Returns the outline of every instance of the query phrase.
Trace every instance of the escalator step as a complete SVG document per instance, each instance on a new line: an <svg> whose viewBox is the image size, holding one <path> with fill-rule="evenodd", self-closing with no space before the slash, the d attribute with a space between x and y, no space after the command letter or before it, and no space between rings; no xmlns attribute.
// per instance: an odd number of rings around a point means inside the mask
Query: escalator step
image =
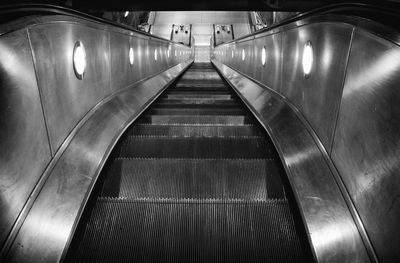
<svg viewBox="0 0 400 263"><path fill-rule="evenodd" d="M234 107L236 108L224 108L226 107L214 108L207 107L199 108L188 108L190 107L182 108L161 108L154 106L149 112L150 114L159 115L241 115L246 113L246 111L242 108Z"/></svg>
<svg viewBox="0 0 400 263"><path fill-rule="evenodd" d="M185 107L189 105L193 105L193 107L196 107L196 105L204 105L204 107L227 107L236 106L242 108L238 101L234 99L223 100L207 99L198 99L186 100L180 99L182 100L176 99L166 99L162 98L155 104L157 105L161 105L165 107Z"/></svg>
<svg viewBox="0 0 400 263"><path fill-rule="evenodd" d="M284 198L283 190L278 171L274 160L262 159L245 160L241 159L218 160L184 159L123 159L116 159L110 170L102 192L102 197L118 197L134 199L197 199L210 199L225 200L232 199L254 201L267 200L271 198Z"/></svg>
<svg viewBox="0 0 400 263"><path fill-rule="evenodd" d="M161 125L138 124L133 126L130 135L142 135L165 136L192 137L220 137L243 136L261 136L262 134L258 126L254 125L243 125L239 126L223 125Z"/></svg>
<svg viewBox="0 0 400 263"><path fill-rule="evenodd" d="M220 87L222 88L226 88L226 86L222 81L219 83L213 82L209 81L211 82L198 81L197 83L193 81L188 81L186 82L178 82L176 85L177 88L183 87L190 88L190 87L199 88L203 87L206 88L216 88Z"/></svg>
<svg viewBox="0 0 400 263"><path fill-rule="evenodd" d="M134 158L138 157L149 158L218 158L222 159L229 158L241 158L245 159L262 158L272 158L272 154L270 142L263 137L234 137L220 138L190 137L185 138L181 137L157 136L129 136L124 140L120 150L120 157L127 157Z"/></svg>
<svg viewBox="0 0 400 263"><path fill-rule="evenodd" d="M146 115L141 119L141 123L160 124L208 124L225 125L223 124L232 125L240 125L251 124L253 123L252 119L248 116L244 115L228 116L229 115L223 116L218 116L204 115L200 116L180 115Z"/></svg>
<svg viewBox="0 0 400 263"><path fill-rule="evenodd" d="M232 98L232 95L230 94L183 94L179 93L175 94L169 93L171 94L166 94L166 97L169 99L177 99L188 100L205 99L224 100L228 100Z"/></svg>
<svg viewBox="0 0 400 263"><path fill-rule="evenodd" d="M143 201L102 198L98 200L85 231L83 239L71 261L80 262L211 262L266 262L283 263L304 262L300 243L295 231L293 221L288 204L285 200L271 200L264 202L173 202Z"/></svg>

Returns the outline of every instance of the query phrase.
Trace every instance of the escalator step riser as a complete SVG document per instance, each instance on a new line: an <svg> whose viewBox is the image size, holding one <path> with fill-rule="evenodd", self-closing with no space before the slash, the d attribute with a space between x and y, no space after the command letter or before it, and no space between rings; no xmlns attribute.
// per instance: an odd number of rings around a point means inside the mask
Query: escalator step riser
<svg viewBox="0 0 400 263"><path fill-rule="evenodd" d="M199 116L191 116L185 115L181 116L175 115L146 115L141 119L141 123L158 124L204 124L227 125L238 125L253 124L252 119L247 116L242 115L234 116L205 116L207 115Z"/></svg>
<svg viewBox="0 0 400 263"><path fill-rule="evenodd" d="M280 181L276 165L273 160L258 159L254 160L203 160L181 159L117 159L110 170L108 181L104 184L103 197L117 197L135 199L199 199L213 199L224 200L235 199L251 201L265 201L271 198L284 199L282 184L276 184L276 180Z"/></svg>
<svg viewBox="0 0 400 263"><path fill-rule="evenodd" d="M237 204L229 204L157 203L139 202L123 200L100 199L96 205L86 230L84 239L76 254L75 260L82 262L216 262L271 262L286 263L301 262L302 254L300 244L293 226L293 222L287 202L279 201Z"/></svg>
<svg viewBox="0 0 400 263"><path fill-rule="evenodd" d="M224 92L231 92L228 88L224 87L215 87L211 88L199 87L182 87L178 88L171 88L168 92L188 91L193 92L219 92L217 91Z"/></svg>
<svg viewBox="0 0 400 263"><path fill-rule="evenodd" d="M221 110L239 110L244 111L243 107L240 107L240 104L231 102L232 103L224 103L202 104L197 104L179 103L181 104L175 103L171 103L159 102L154 104L153 108L158 109L162 108L163 109L173 109L177 110L181 109L200 110L206 110L211 111L220 109Z"/></svg>
<svg viewBox="0 0 400 263"><path fill-rule="evenodd" d="M216 138L199 138L191 137L185 138L175 137L151 137L129 136L121 146L119 157L140 158L218 158L222 159L231 158L237 159L272 158L273 154L270 143L264 138L260 137Z"/></svg>
<svg viewBox="0 0 400 263"><path fill-rule="evenodd" d="M175 86L178 88L203 88L201 87L208 88L224 88L226 87L224 83L207 83L201 82L197 83L189 82L180 82Z"/></svg>
<svg viewBox="0 0 400 263"><path fill-rule="evenodd" d="M215 108L204 108L202 109L184 108L173 109L169 108L152 108L149 112L150 114L159 115L195 115L199 116L204 115L242 115L247 113L242 109L237 109Z"/></svg>
<svg viewBox="0 0 400 263"><path fill-rule="evenodd" d="M199 94L168 94L166 95L168 99L177 99L188 100L205 99L224 100L228 100L232 99L232 95L230 94L203 94L205 95Z"/></svg>
<svg viewBox="0 0 400 263"><path fill-rule="evenodd" d="M161 105L167 107L188 107L186 106L197 107L199 106L204 107L230 107L234 106L238 107L243 108L237 101L232 99L230 100L224 100L206 99L184 100L177 100L179 99L174 100L168 99L161 99L155 104L157 105Z"/></svg>
<svg viewBox="0 0 400 263"><path fill-rule="evenodd" d="M221 137L244 136L260 136L263 134L257 126L250 125L236 126L227 126L193 125L158 125L140 124L136 124L132 129L130 135L139 135L162 136L167 136L190 137Z"/></svg>

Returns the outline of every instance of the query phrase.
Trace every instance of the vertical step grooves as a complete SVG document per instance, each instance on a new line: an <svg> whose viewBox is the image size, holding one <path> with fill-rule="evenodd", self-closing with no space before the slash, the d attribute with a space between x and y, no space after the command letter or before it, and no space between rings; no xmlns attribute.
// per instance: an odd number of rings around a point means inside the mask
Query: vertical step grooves
<svg viewBox="0 0 400 263"><path fill-rule="evenodd" d="M287 199L281 177L282 170L274 148L269 138L235 95L226 85L209 63L194 63L186 73L155 102L127 131L114 150L93 192L91 205L86 208L64 262L275 262L279 263L294 262L311 262L308 252L304 250L295 220Z"/></svg>

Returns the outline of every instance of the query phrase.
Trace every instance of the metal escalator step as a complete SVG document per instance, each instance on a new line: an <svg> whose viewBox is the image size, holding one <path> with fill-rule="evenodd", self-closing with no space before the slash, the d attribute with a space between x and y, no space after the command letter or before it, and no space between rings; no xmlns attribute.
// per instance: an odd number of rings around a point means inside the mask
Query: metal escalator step
<svg viewBox="0 0 400 263"><path fill-rule="evenodd" d="M173 88L172 88L168 91L183 91L200 92L211 92L220 91L227 92L231 92L231 90L226 87L175 87Z"/></svg>
<svg viewBox="0 0 400 263"><path fill-rule="evenodd" d="M165 199L206 199L225 200L232 199L254 201L267 200L273 198L284 198L283 188L280 182L279 174L274 160L262 159L226 159L222 160L216 159L134 159L115 159L108 176L101 197L117 197L135 199L144 199L148 198Z"/></svg>
<svg viewBox="0 0 400 263"><path fill-rule="evenodd" d="M227 100L231 99L232 97L232 95L228 93L220 94L190 94L174 93L165 94L168 99L179 99L186 100L201 99Z"/></svg>
<svg viewBox="0 0 400 263"><path fill-rule="evenodd" d="M237 100L233 99L222 100L210 99L194 99L190 100L176 99L165 99L163 98L158 100L156 105L161 105L165 107L185 107L189 105L193 105L193 107L196 107L196 105L203 105L209 107L228 106L226 107L235 106L241 106Z"/></svg>
<svg viewBox="0 0 400 263"><path fill-rule="evenodd" d="M265 158L272 158L273 154L271 150L271 143L263 137L237 137L217 138L189 137L185 138L179 137L157 136L129 136L123 142L120 149L119 157L136 158L216 158L223 159L230 158L244 159Z"/></svg>
<svg viewBox="0 0 400 263"><path fill-rule="evenodd" d="M208 107L202 108L158 108L153 107L149 112L150 114L159 115L239 115L247 113L244 109L240 108L207 108Z"/></svg>
<svg viewBox="0 0 400 263"><path fill-rule="evenodd" d="M70 261L79 262L190 262L196 263L201 262L247 262L267 262L282 263L305 262L301 247L287 201L283 200L271 200L264 202L200 202L163 202L102 198L97 201L86 229L81 244Z"/></svg>
<svg viewBox="0 0 400 263"><path fill-rule="evenodd" d="M146 115L141 118L141 123L160 124L199 124L234 125L239 125L252 124L253 120L248 116L244 115L228 116L229 115L222 116L214 115L216 116L208 115L197 115L199 116L189 115Z"/></svg>
<svg viewBox="0 0 400 263"><path fill-rule="evenodd" d="M137 124L133 126L130 132L131 135L139 135L162 136L191 137L219 137L242 136L260 136L263 134L260 130L257 125L242 125L238 126L226 125L203 125L205 124L197 125L185 125L181 124L175 125L161 125L141 124Z"/></svg>
<svg viewBox="0 0 400 263"><path fill-rule="evenodd" d="M211 110L213 109L234 110L244 110L244 109L240 104L236 102L231 100L223 101L218 101L215 103L211 103L207 104L203 103L199 104L200 103L188 103L191 101L183 101L187 103L171 103L168 101L163 101L159 100L161 101L159 102L154 103L154 108L171 109L207 109Z"/></svg>
<svg viewBox="0 0 400 263"><path fill-rule="evenodd" d="M178 82L176 85L176 87L181 88L179 87L191 88L189 87L200 88L202 87L207 88L225 88L226 86L221 80L221 83L209 82L200 82L200 81L197 83L192 81L188 81L186 82Z"/></svg>

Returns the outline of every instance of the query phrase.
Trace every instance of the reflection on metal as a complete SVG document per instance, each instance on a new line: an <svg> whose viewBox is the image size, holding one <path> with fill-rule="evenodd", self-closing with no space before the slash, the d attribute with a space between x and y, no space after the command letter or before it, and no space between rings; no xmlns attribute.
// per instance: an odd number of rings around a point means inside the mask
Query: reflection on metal
<svg viewBox="0 0 400 263"><path fill-rule="evenodd" d="M356 225L339 188L325 156L312 135L313 131L307 127L301 119L301 115L292 104L275 92L254 82L228 67L215 60L213 62L221 73L237 92L239 96L243 99L269 133L277 149L284 164L288 178L296 197L307 230L309 234L309 239L317 262L341 263L346 262L365 263L370 261L369 257Z"/></svg>
<svg viewBox="0 0 400 263"><path fill-rule="evenodd" d="M72 143L90 122L89 118L104 104L119 93L125 96L108 108L108 113L116 126L110 129L122 128L118 120L131 116L129 111L122 111L120 118L114 111L128 100L136 107L143 106L160 87L173 78L176 71L165 71L175 66L178 71L193 59L193 53L184 57L168 59L164 52L170 45L172 52L190 50L189 47L111 25L71 16L50 16L46 15L8 23L8 27L3 28L0 38L0 76L3 81L0 106L6 117L0 118L3 137L0 137L0 145L8 150L0 160L1 179L0 204L0 240L3 245L0 255L1 263L8 254L9 261L20 261L43 262L50 255L59 257L63 248L61 243L65 243L78 214L79 206L72 210L68 208L74 198L81 198L90 192L92 174L99 164L104 152L88 149L90 142L94 142L95 136L86 135L89 141L85 145L83 137ZM167 74L144 83L132 93L122 93L132 86L138 87L139 82L163 72ZM85 158L76 159L76 165L68 168L71 163L67 162L60 166L57 162L63 158L74 158L85 153ZM40 204L42 196L50 193L49 201L60 202L57 206ZM114 138L102 137L97 147L109 147ZM157 62L153 60L152 48L160 51ZM50 241L38 242L35 237L48 236ZM105 125L98 129L103 135L109 133ZM23 235L23 240L13 243L18 234ZM46 191L60 182L56 190ZM97 165L90 168L86 164L93 162ZM36 245L43 245L43 250L35 249ZM131 57L135 63L135 67L130 67ZM73 153L68 153L69 146L75 149ZM36 257L30 258L34 253L42 253ZM61 177L51 179L54 174ZM30 234L25 236L27 228ZM18 254L18 260L12 257ZM10 252L12 245L15 249Z"/></svg>
<svg viewBox="0 0 400 263"><path fill-rule="evenodd" d="M158 53L156 48L154 51L154 60L157 61L157 53Z"/></svg>
<svg viewBox="0 0 400 263"><path fill-rule="evenodd" d="M73 66L75 74L78 79L83 79L84 76L87 63L86 59L86 53L85 48L82 42L78 41L75 44L73 52Z"/></svg>
<svg viewBox="0 0 400 263"><path fill-rule="evenodd" d="M191 62L187 61L176 66L156 76L132 86L101 102L97 109L93 110L90 115L65 149L64 153L55 164L49 176L12 245L6 261L11 262L59 262L72 236L81 213L99 173L114 145L123 132L148 105L162 92Z"/></svg>
<svg viewBox="0 0 400 263"><path fill-rule="evenodd" d="M246 60L245 59L245 49L242 49L242 61Z"/></svg>
<svg viewBox="0 0 400 263"><path fill-rule="evenodd" d="M397 234L400 220L400 186L397 174L399 173L398 150L399 140L398 131L400 126L396 116L400 115L400 97L398 93L400 65L399 34L373 21L360 18L336 15L326 15L307 18L237 41L216 47L213 51L226 50L247 49L250 53L243 63L239 58L231 59L216 55L215 59L259 82L280 94L289 100L315 133L315 140L320 143L321 151L326 152L328 163L350 211L372 262L400 262L400 236ZM308 41L313 42L312 51L314 55L308 79L304 78L303 63L303 54L304 44ZM255 54L265 44L267 51L268 70L263 70ZM246 96L260 97L262 93L253 91Z"/></svg>
<svg viewBox="0 0 400 263"><path fill-rule="evenodd" d="M266 50L265 45L262 49L261 56L261 60L262 66L265 66L266 62Z"/></svg>
<svg viewBox="0 0 400 263"><path fill-rule="evenodd" d="M134 52L132 47L130 47L129 50L129 61L130 65L133 65L134 63Z"/></svg>
<svg viewBox="0 0 400 263"><path fill-rule="evenodd" d="M305 78L308 78L311 72L313 64L314 56L312 45L310 41L307 41L303 48L302 65Z"/></svg>

